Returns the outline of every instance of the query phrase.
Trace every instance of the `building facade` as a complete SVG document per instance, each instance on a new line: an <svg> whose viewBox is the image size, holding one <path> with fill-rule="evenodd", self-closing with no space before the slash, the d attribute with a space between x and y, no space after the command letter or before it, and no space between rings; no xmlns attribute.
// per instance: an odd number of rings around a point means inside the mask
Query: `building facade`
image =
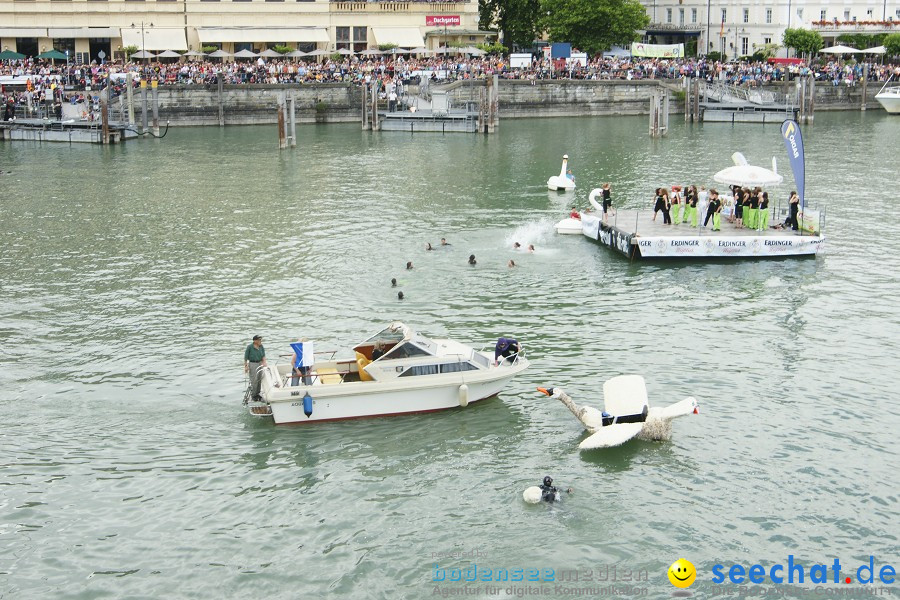
<svg viewBox="0 0 900 600"><path fill-rule="evenodd" d="M900 32L900 2L896 0L743 0L739 1L693 0L641 0L650 18L650 24L644 33L644 42L667 44L684 42L687 55L704 55L713 51L719 52L729 60L750 55L767 44L782 44L782 37L786 28L804 28L818 31L824 38L826 46L834 45L841 34L871 34ZM776 55L787 56L788 50L781 48Z"/></svg>
<svg viewBox="0 0 900 600"><path fill-rule="evenodd" d="M246 49L258 52L276 46L286 46L304 51L349 49L357 52L384 44L394 44L402 48L437 48L452 42L476 45L495 33L478 29L478 4L474 1L429 2L421 1L386 1L364 2L318 0L0 0L0 49L16 51L31 57L54 48L81 62L124 57L123 48L132 46L152 52L171 50L181 52L215 47L231 53Z"/></svg>

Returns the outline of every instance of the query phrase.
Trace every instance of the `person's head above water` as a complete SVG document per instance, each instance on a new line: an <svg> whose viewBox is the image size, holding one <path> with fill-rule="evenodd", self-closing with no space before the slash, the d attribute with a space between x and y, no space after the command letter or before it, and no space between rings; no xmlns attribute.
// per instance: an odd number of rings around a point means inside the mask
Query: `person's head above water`
<svg viewBox="0 0 900 600"><path fill-rule="evenodd" d="M551 486L553 481L551 477L549 475L544 477L543 481L543 485L547 486Z"/></svg>
<svg viewBox="0 0 900 600"><path fill-rule="evenodd" d="M404 293L401 291L399 291L398 294L398 298L399 300L403 300L404 298Z"/></svg>
<svg viewBox="0 0 900 600"><path fill-rule="evenodd" d="M406 269L409 270L413 269L413 265L412 261L408 261L406 264Z"/></svg>
<svg viewBox="0 0 900 600"><path fill-rule="evenodd" d="M397 282L396 278L392 278L391 281L392 287L396 287L397 286Z"/></svg>
<svg viewBox="0 0 900 600"><path fill-rule="evenodd" d="M521 244L519 242L515 242L513 245L514 250L515 249L517 249L521 248Z"/></svg>
<svg viewBox="0 0 900 600"><path fill-rule="evenodd" d="M476 263L476 259L474 254L473 254L469 256L468 263L471 265L475 265Z"/></svg>

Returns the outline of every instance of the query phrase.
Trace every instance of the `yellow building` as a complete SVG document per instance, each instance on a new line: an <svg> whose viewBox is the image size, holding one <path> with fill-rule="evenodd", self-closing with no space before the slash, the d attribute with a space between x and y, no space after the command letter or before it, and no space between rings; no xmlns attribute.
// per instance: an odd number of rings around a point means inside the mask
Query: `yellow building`
<svg viewBox="0 0 900 600"><path fill-rule="evenodd" d="M132 46L152 52L170 50L183 52L213 46L231 53L246 49L259 52L279 44L304 51L350 49L357 52L383 44L395 44L399 47L435 49L452 41L470 45L483 42L492 32L478 30L478 5L477 1L443 2L399 1L352 2L319 0L0 0L0 48L32 56L55 48L80 62L123 57L122 47Z"/></svg>

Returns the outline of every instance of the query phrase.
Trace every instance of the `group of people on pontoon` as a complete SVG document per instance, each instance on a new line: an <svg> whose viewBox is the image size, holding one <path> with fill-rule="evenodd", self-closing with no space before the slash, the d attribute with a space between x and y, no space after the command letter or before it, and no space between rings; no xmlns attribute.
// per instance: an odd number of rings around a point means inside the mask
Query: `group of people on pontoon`
<svg viewBox="0 0 900 600"><path fill-rule="evenodd" d="M707 227L712 220L712 231L720 230L722 214L728 217L728 222L740 229L745 228L760 230L769 229L770 202L768 193L759 187L751 188L731 185L731 195L721 197L716 189L712 188L707 191L705 187L672 185L671 189L663 187L656 189L652 221L656 221L658 214L662 213L663 223L667 225L678 225L682 223L689 223L691 227L698 227L701 213L705 215L702 226ZM789 227L794 230L798 230L799 195L792 191L789 203L790 212L785 223L776 226L776 228Z"/></svg>

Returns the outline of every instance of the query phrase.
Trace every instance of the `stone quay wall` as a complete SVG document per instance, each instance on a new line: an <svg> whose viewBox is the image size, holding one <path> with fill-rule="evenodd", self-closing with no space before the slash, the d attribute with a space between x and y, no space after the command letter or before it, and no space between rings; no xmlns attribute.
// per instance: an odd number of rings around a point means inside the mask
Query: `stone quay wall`
<svg viewBox="0 0 900 600"><path fill-rule="evenodd" d="M225 85L220 93L217 86L165 86L158 89L160 122L170 121L172 125L218 125L220 107L226 124L271 124L277 122L278 96L282 94L295 99L298 123L324 123L357 122L361 120L362 88L353 84L336 83L330 84L276 85ZM681 82L676 80L606 81L572 80L501 80L499 84L499 104L500 118L638 115L649 113L651 92L662 84L670 90L670 113L683 113L684 107ZM831 86L830 82L816 84L815 110L860 110L862 87ZM464 81L444 86L456 107L480 99L484 81ZM868 88L867 109L879 110L881 106L873 99L880 86L872 82ZM793 82L786 86L782 83L764 87L769 91L795 94L796 87ZM135 118L140 123L141 107L140 91L136 91L134 98ZM120 110L118 102L114 102L114 111Z"/></svg>

